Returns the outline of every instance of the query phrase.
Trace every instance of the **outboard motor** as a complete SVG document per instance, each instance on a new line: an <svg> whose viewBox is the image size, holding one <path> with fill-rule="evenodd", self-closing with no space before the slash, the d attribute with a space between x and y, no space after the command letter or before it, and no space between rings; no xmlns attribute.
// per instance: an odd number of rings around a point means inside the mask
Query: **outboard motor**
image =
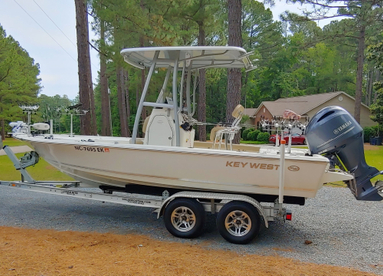
<svg viewBox="0 0 383 276"><path fill-rule="evenodd" d="M306 141L312 154L322 154L328 158L332 167L336 165L343 170L348 172L353 175L355 179L347 182L348 186L354 195L358 200L375 201L379 201L383 199L383 182L378 180L374 187L369 179L383 173L383 171L379 172L376 168L367 165L365 160L363 144L363 130L354 118L343 108L336 106L331 106L322 109L311 120L306 129Z"/></svg>

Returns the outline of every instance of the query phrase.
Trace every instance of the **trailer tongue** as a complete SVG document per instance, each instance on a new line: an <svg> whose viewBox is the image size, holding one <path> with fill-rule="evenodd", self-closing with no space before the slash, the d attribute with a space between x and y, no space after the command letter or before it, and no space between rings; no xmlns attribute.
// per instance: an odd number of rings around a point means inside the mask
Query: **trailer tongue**
<svg viewBox="0 0 383 276"><path fill-rule="evenodd" d="M347 171L354 176L354 180L345 181L357 200L374 201L381 201L383 198L383 181L377 181L373 186L370 180L383 172L366 164L363 145L363 130L353 117L348 112L342 108L337 106L330 106L319 111L312 119L308 125L306 131L306 138L311 154L322 154L329 159L333 168L337 166L344 171Z"/></svg>

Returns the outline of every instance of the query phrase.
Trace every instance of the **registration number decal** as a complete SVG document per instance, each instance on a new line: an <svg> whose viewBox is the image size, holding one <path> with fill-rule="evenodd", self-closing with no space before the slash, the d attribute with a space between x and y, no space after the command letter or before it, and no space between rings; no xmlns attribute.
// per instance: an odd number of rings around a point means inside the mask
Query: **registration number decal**
<svg viewBox="0 0 383 276"><path fill-rule="evenodd" d="M108 148L100 147L84 146L74 146L75 150L91 152L110 153L110 149Z"/></svg>

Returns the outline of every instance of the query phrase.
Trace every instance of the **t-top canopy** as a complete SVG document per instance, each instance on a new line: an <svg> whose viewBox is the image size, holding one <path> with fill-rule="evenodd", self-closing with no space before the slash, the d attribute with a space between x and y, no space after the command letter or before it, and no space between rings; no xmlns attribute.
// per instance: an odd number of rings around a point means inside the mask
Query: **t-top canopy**
<svg viewBox="0 0 383 276"><path fill-rule="evenodd" d="M154 61L155 54L158 50L159 54L156 64L156 67L166 67L173 66L176 59L178 58L179 65L182 69L184 62L186 62L186 67L193 70L211 67L230 68L244 68L251 71L254 67L248 57L252 53L248 53L243 48L230 46L180 46L172 47L168 47L155 47L133 48L129 48L121 50L121 54L126 62L137 68L143 69L152 65Z"/></svg>

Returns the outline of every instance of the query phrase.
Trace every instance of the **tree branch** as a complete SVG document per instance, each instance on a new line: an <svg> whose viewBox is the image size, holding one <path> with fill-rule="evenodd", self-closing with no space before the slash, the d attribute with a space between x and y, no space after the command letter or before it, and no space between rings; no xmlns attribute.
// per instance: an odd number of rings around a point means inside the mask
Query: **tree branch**
<svg viewBox="0 0 383 276"><path fill-rule="evenodd" d="M0 81L1 82L8 76L10 71L10 66L7 70L7 71L4 77L1 78Z"/></svg>
<svg viewBox="0 0 383 276"><path fill-rule="evenodd" d="M327 19L341 17L353 17L353 15L351 14L341 14L341 15L325 16L323 16L315 18L310 18L310 20L318 20Z"/></svg>
<svg viewBox="0 0 383 276"><path fill-rule="evenodd" d="M317 1L307 0L305 1L308 3L314 5L320 6L326 8L347 8L347 5L335 6L333 6L325 4L320 3L316 0ZM344 1L340 1L338 2L342 2Z"/></svg>

